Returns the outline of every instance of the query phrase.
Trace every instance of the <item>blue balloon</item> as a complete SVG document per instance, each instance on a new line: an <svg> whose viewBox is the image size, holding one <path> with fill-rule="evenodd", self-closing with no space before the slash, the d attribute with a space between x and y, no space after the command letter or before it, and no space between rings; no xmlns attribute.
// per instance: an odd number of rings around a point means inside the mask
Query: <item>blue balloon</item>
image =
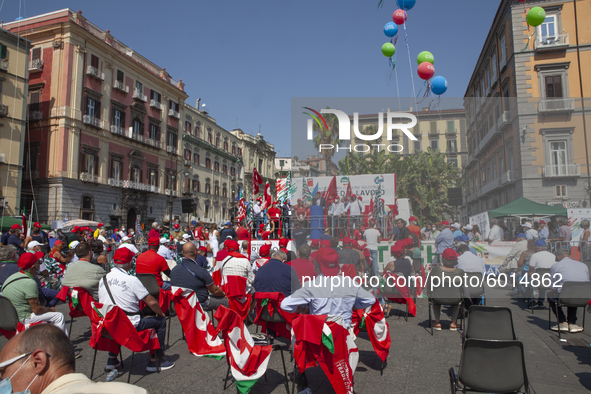
<svg viewBox="0 0 591 394"><path fill-rule="evenodd" d="M395 37L398 33L398 26L393 22L388 22L384 27L384 34L389 37Z"/></svg>
<svg viewBox="0 0 591 394"><path fill-rule="evenodd" d="M440 76L437 76L432 79L430 83L431 85L431 89L434 94L439 95L444 94L446 91L448 86L447 81L444 77Z"/></svg>
<svg viewBox="0 0 591 394"><path fill-rule="evenodd" d="M416 0L397 0L397 5L398 3L399 8L403 9L407 11L413 8L416 3Z"/></svg>

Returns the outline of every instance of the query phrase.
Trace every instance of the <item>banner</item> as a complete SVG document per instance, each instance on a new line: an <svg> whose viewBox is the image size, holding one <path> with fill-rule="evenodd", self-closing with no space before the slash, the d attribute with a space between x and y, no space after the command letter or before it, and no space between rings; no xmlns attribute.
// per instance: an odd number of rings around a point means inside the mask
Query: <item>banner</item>
<svg viewBox="0 0 591 394"><path fill-rule="evenodd" d="M271 245L271 250L275 249L278 250L279 248L279 240L252 240L251 243L251 253L255 252L258 255L260 247L267 242L271 242L272 246ZM290 240L286 248L287 250L292 251L296 254L296 250L294 241Z"/></svg>
<svg viewBox="0 0 591 394"><path fill-rule="evenodd" d="M567 210L569 226L571 227L572 235L572 241L579 241L583 233L583 229L579 226L582 220L587 220L591 221L591 209L580 209L577 208L573 209L569 209Z"/></svg>
<svg viewBox="0 0 591 394"><path fill-rule="evenodd" d="M375 195L381 187L382 197L386 205L394 205L396 196L396 174L371 174L369 175L343 176L336 176L337 189L338 195L342 197L346 195L347 188L350 184L352 193L362 197L362 201L364 205L368 206L371 200L375 198ZM327 190L333 177L329 177L297 178L292 179L292 201L302 197L302 193L307 189L312 190L317 187L320 194ZM304 179L307 183L304 185Z"/></svg>
<svg viewBox="0 0 591 394"><path fill-rule="evenodd" d="M515 241L509 242L494 242L490 243L484 242L471 242L469 246L476 250L478 256L485 260L486 272L487 275L498 275L500 265L504 262L506 257L509 253L515 244Z"/></svg>
<svg viewBox="0 0 591 394"><path fill-rule="evenodd" d="M480 232L482 236L482 240L487 239L489 235L490 227L489 219L487 210L486 211L470 217L469 220L469 224L473 226L476 225L479 227Z"/></svg>

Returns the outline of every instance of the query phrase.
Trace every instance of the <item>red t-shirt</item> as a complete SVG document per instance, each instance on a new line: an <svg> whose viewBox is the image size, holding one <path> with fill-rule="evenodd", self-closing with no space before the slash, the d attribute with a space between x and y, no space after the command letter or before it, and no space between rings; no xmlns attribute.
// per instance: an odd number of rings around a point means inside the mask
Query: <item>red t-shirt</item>
<svg viewBox="0 0 591 394"><path fill-rule="evenodd" d="M149 233L149 237L151 238L152 237L156 237L160 238L160 234L159 231L153 228L152 228Z"/></svg>
<svg viewBox="0 0 591 394"><path fill-rule="evenodd" d="M299 218L301 215L302 217L306 216L307 212L307 209L303 206L299 206L295 208L296 216Z"/></svg>
<svg viewBox="0 0 591 394"><path fill-rule="evenodd" d="M303 284L302 280L304 276L314 278L319 274L315 270L315 265L308 260L299 258L287 263L287 264L292 266L297 274L300 281Z"/></svg>
<svg viewBox="0 0 591 394"><path fill-rule="evenodd" d="M162 287L163 281L160 273L169 269L169 267L165 259L155 251L149 250L137 256L136 263L136 273L147 273L152 274L156 277L159 287Z"/></svg>
<svg viewBox="0 0 591 394"><path fill-rule="evenodd" d="M249 238L249 232L246 228L242 227L239 227L236 232L238 240L248 240Z"/></svg>
<svg viewBox="0 0 591 394"><path fill-rule="evenodd" d="M203 232L204 228L202 227L197 227L196 230L197 236L199 240L205 240L204 231Z"/></svg>
<svg viewBox="0 0 591 394"><path fill-rule="evenodd" d="M281 214L281 210L277 208L270 208L268 211L269 217L274 221L279 221L280 219Z"/></svg>
<svg viewBox="0 0 591 394"><path fill-rule="evenodd" d="M228 255L229 253L227 249L222 249L218 251L216 255L216 261L221 261L225 259Z"/></svg>

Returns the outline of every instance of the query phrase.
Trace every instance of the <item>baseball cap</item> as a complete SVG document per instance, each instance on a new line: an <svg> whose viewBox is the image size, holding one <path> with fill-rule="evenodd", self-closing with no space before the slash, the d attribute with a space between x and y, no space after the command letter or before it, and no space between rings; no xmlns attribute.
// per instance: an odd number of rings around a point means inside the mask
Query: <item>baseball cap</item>
<svg viewBox="0 0 591 394"><path fill-rule="evenodd" d="M33 227L37 228L41 228L41 224L39 222L35 222L33 226Z"/></svg>
<svg viewBox="0 0 591 394"><path fill-rule="evenodd" d="M444 220L445 221L443 221L439 224L442 225L449 226L449 222Z"/></svg>
<svg viewBox="0 0 591 394"><path fill-rule="evenodd" d="M64 243L60 240L56 240L54 243L54 246L59 245Z"/></svg>
<svg viewBox="0 0 591 394"><path fill-rule="evenodd" d="M11 229L23 229L21 228L23 227L18 224L13 224L11 227Z"/></svg>
<svg viewBox="0 0 591 394"><path fill-rule="evenodd" d="M44 258L45 257L45 253L41 251L37 251L39 252L35 252L34 254L39 260Z"/></svg>
<svg viewBox="0 0 591 394"><path fill-rule="evenodd" d="M160 238L159 241L160 244L165 244L169 242L169 240L168 239L163 237L164 238ZM126 238L125 236L124 238Z"/></svg>
<svg viewBox="0 0 591 394"><path fill-rule="evenodd" d="M546 224L546 222L542 220L541 221L540 219L539 224Z"/></svg>
<svg viewBox="0 0 591 394"><path fill-rule="evenodd" d="M522 227L525 227L532 228L533 226L531 222L527 222L523 224Z"/></svg>
<svg viewBox="0 0 591 394"><path fill-rule="evenodd" d="M331 246L331 244L330 240L321 240L320 243L320 247L326 247L330 248Z"/></svg>
<svg viewBox="0 0 591 394"><path fill-rule="evenodd" d="M81 242L77 241L73 241L68 245L69 249L73 249L77 247L76 246Z"/></svg>
<svg viewBox="0 0 591 394"><path fill-rule="evenodd" d="M351 242L351 246L355 248L359 249L359 244L357 240L356 239L352 239Z"/></svg>
<svg viewBox="0 0 591 394"><path fill-rule="evenodd" d="M159 245L159 241L160 241L159 237L155 236L156 237L151 237L148 239L148 243L150 246L154 246Z"/></svg>
<svg viewBox="0 0 591 394"><path fill-rule="evenodd" d="M418 219L416 217L412 216L410 218L409 216L409 221L418 221Z"/></svg>
<svg viewBox="0 0 591 394"><path fill-rule="evenodd" d="M190 235L188 234L183 234L182 238L185 239L189 239L190 237Z"/></svg>
<svg viewBox="0 0 591 394"><path fill-rule="evenodd" d="M516 237L521 238L525 238L523 239L527 238L525 234L526 233L520 233L516 235L518 236Z"/></svg>
<svg viewBox="0 0 591 394"><path fill-rule="evenodd" d="M343 245L351 245L351 238L347 236L342 239Z"/></svg>
<svg viewBox="0 0 591 394"><path fill-rule="evenodd" d="M319 247L319 240L317 239L313 239L315 240L311 240L310 247L313 248L318 249Z"/></svg>
<svg viewBox="0 0 591 394"><path fill-rule="evenodd" d="M263 245L262 245L259 250L259 255L263 257L269 256L270 250L270 245L265 245L267 244Z"/></svg>
<svg viewBox="0 0 591 394"><path fill-rule="evenodd" d="M17 263L18 267L24 270L27 270L34 266L35 264L39 259L35 254L31 253L23 253L19 258Z"/></svg>
<svg viewBox="0 0 591 394"><path fill-rule="evenodd" d="M448 248L444 250L442 254L442 257L447 260L457 260L458 256L459 256L454 249L450 248Z"/></svg>
<svg viewBox="0 0 591 394"><path fill-rule="evenodd" d="M71 228L70 232L72 233L76 233L76 232L80 231L80 227L76 226L72 227L74 228Z"/></svg>
<svg viewBox="0 0 591 394"><path fill-rule="evenodd" d="M224 243L224 244L228 251L238 251L239 249L239 245L237 241L231 240L229 240Z"/></svg>
<svg viewBox="0 0 591 394"><path fill-rule="evenodd" d="M180 226L177 222L176 224L175 222L174 227L176 229L180 228Z"/></svg>
<svg viewBox="0 0 591 394"><path fill-rule="evenodd" d="M115 227L114 232L118 232L119 230L120 229L116 228Z"/></svg>
<svg viewBox="0 0 591 394"><path fill-rule="evenodd" d="M224 225L231 226L232 225L231 222L226 222L226 224Z"/></svg>
<svg viewBox="0 0 591 394"><path fill-rule="evenodd" d="M397 244L396 244L391 247L391 254L395 256L400 256L404 251L403 247L401 245Z"/></svg>
<svg viewBox="0 0 591 394"><path fill-rule="evenodd" d="M283 247L287 247L287 246L289 242L290 241L286 238L281 238L279 241L279 246Z"/></svg>
<svg viewBox="0 0 591 394"><path fill-rule="evenodd" d="M204 252L207 252L207 248L203 246L201 246L197 249Z"/></svg>
<svg viewBox="0 0 591 394"><path fill-rule="evenodd" d="M98 223L97 227L103 227L104 225L104 223Z"/></svg>
<svg viewBox="0 0 591 394"><path fill-rule="evenodd" d="M337 252L331 248L321 248L316 254L316 259L319 263L321 267L321 270L324 276L333 276L338 275L340 270L338 256Z"/></svg>
<svg viewBox="0 0 591 394"><path fill-rule="evenodd" d="M354 195L350 195L352 196L350 197L357 198L357 196L353 194Z"/></svg>
<svg viewBox="0 0 591 394"><path fill-rule="evenodd" d="M37 246L42 246L42 244L37 241L33 240L34 241L29 242L26 248L30 250Z"/></svg>
<svg viewBox="0 0 591 394"><path fill-rule="evenodd" d="M123 265L129 263L132 259L134 255L132 251L130 249L123 247L119 247L116 251L113 258L113 263Z"/></svg>
<svg viewBox="0 0 591 394"><path fill-rule="evenodd" d="M546 241L542 239L538 239L534 244L536 246L546 247L547 246Z"/></svg>
<svg viewBox="0 0 591 394"><path fill-rule="evenodd" d="M461 227L461 225L460 224L456 222L456 224L455 222L452 226L453 228L460 229Z"/></svg>
<svg viewBox="0 0 591 394"><path fill-rule="evenodd" d="M466 230L471 231L473 230L473 226L469 225L465 225L463 228Z"/></svg>
<svg viewBox="0 0 591 394"><path fill-rule="evenodd" d="M130 238L127 236L123 236L121 240L121 242L125 242L129 240Z"/></svg>

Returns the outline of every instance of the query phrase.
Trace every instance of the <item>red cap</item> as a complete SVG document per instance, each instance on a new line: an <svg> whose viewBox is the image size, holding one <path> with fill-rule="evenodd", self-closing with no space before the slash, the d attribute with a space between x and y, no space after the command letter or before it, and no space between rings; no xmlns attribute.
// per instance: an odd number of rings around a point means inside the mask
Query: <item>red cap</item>
<svg viewBox="0 0 591 394"><path fill-rule="evenodd" d="M17 263L18 267L22 269L23 270L27 270L34 266L36 262L40 260L39 259L34 253L23 253L20 257Z"/></svg>
<svg viewBox="0 0 591 394"><path fill-rule="evenodd" d="M45 256L44 252L40 251L34 253L35 255L39 260L44 258Z"/></svg>
<svg viewBox="0 0 591 394"><path fill-rule="evenodd" d="M313 239L315 240L311 240L311 242L310 247L313 248L318 249L320 245L320 243L318 239Z"/></svg>
<svg viewBox="0 0 591 394"><path fill-rule="evenodd" d="M321 240L320 243L320 247L329 247L329 248L331 247L331 243L330 240Z"/></svg>
<svg viewBox="0 0 591 394"><path fill-rule="evenodd" d="M259 254L261 257L265 257L269 256L271 247L270 245L265 244L261 246L259 250Z"/></svg>
<svg viewBox="0 0 591 394"><path fill-rule="evenodd" d="M78 226L74 226L70 231L71 233L75 233L81 230L80 229Z"/></svg>
<svg viewBox="0 0 591 394"><path fill-rule="evenodd" d="M289 242L290 241L286 238L281 238L279 241L279 246L282 247L287 247L287 246Z"/></svg>
<svg viewBox="0 0 591 394"><path fill-rule="evenodd" d="M33 227L37 228L41 228L41 224L39 222L35 222L33 226Z"/></svg>
<svg viewBox="0 0 591 394"><path fill-rule="evenodd" d="M457 260L458 256L459 256L454 249L450 248L448 248L444 250L442 254L442 257L447 260Z"/></svg>
<svg viewBox="0 0 591 394"><path fill-rule="evenodd" d="M123 265L128 263L133 259L134 255L132 251L127 248L123 247L119 247L116 251L113 257L113 261L115 264L119 264Z"/></svg>
<svg viewBox="0 0 591 394"><path fill-rule="evenodd" d="M274 205L280 203L278 201L274 201L272 204Z"/></svg>
<svg viewBox="0 0 591 394"><path fill-rule="evenodd" d="M119 230L120 229L116 228L115 227L114 232L118 232Z"/></svg>
<svg viewBox="0 0 591 394"><path fill-rule="evenodd" d="M351 238L347 236L342 239L343 245L351 245Z"/></svg>
<svg viewBox="0 0 591 394"><path fill-rule="evenodd" d="M448 221L445 220L440 223L440 224L445 226L449 226L450 225Z"/></svg>
<svg viewBox="0 0 591 394"><path fill-rule="evenodd" d="M264 240L268 240L271 232L269 231L264 231L262 234L262 239Z"/></svg>
<svg viewBox="0 0 591 394"><path fill-rule="evenodd" d="M362 196L360 196L356 197L360 200L362 200Z"/></svg>
<svg viewBox="0 0 591 394"><path fill-rule="evenodd" d="M355 248L359 249L359 244L357 240L353 239L352 241L351 239L351 246Z"/></svg>
<svg viewBox="0 0 591 394"><path fill-rule="evenodd" d="M152 246L156 246L160 244L159 243L160 238L156 236L152 236L154 237L150 237L148 241L148 245Z"/></svg>
<svg viewBox="0 0 591 394"><path fill-rule="evenodd" d="M11 229L23 229L21 228L23 227L18 224L13 224L11 227Z"/></svg>
<svg viewBox="0 0 591 394"><path fill-rule="evenodd" d="M174 226L175 229L179 229L180 227L181 226L177 223L175 223Z"/></svg>
<svg viewBox="0 0 591 394"><path fill-rule="evenodd" d="M363 253L364 257L369 258L371 255L368 249L364 249Z"/></svg>
<svg viewBox="0 0 591 394"><path fill-rule="evenodd" d="M237 241L233 240L228 240L224 242L224 246L226 247L228 251L238 251L239 249L239 245Z"/></svg>
<svg viewBox="0 0 591 394"><path fill-rule="evenodd" d="M542 220L541 221L540 219L539 224L546 224L546 222Z"/></svg>
<svg viewBox="0 0 591 394"><path fill-rule="evenodd" d="M264 228L264 224L262 222L259 226L259 229L263 229Z"/></svg>
<svg viewBox="0 0 591 394"><path fill-rule="evenodd" d="M418 219L416 217L412 216L410 218L409 216L409 221L418 221Z"/></svg>
<svg viewBox="0 0 591 394"><path fill-rule="evenodd" d="M322 272L324 276L333 276L338 275L339 271L340 271L338 255L334 249L330 248L321 248L316 254L316 259L319 263L321 267Z"/></svg>
<svg viewBox="0 0 591 394"><path fill-rule="evenodd" d="M54 246L59 245L64 243L60 240L56 240L54 243Z"/></svg>
<svg viewBox="0 0 591 394"><path fill-rule="evenodd" d="M201 246L197 249L199 250L207 253L207 248L203 246Z"/></svg>
<svg viewBox="0 0 591 394"><path fill-rule="evenodd" d="M350 197L357 198L357 196L353 194L354 195L350 195L352 196Z"/></svg>
<svg viewBox="0 0 591 394"><path fill-rule="evenodd" d="M99 228L104 226L104 223L98 223L97 227L99 227Z"/></svg>
<svg viewBox="0 0 591 394"><path fill-rule="evenodd" d="M402 246L398 244L396 244L391 247L391 254L397 257L403 254L404 250Z"/></svg>

